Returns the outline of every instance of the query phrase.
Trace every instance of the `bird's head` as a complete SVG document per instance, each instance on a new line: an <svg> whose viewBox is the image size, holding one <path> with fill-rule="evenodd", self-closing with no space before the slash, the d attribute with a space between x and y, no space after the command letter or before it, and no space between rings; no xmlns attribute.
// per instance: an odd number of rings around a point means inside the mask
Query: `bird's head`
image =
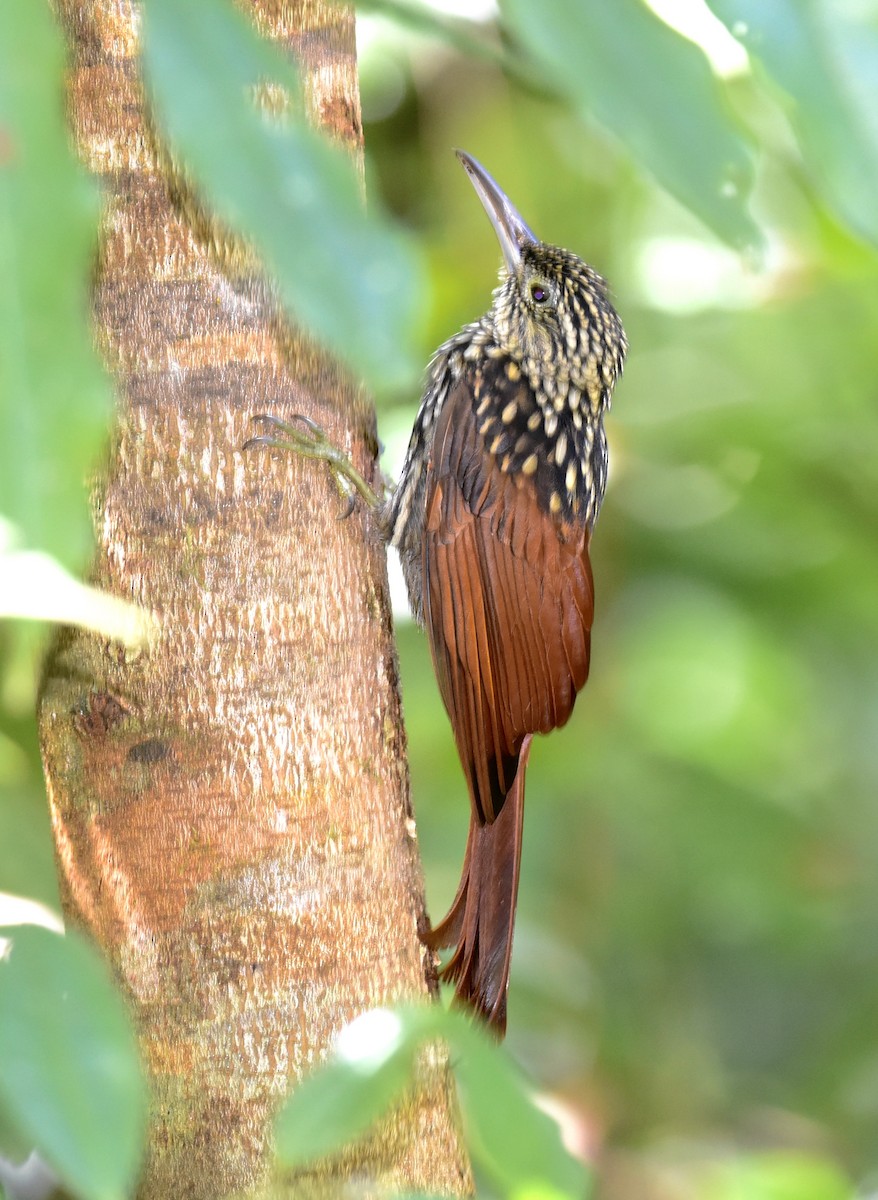
<svg viewBox="0 0 878 1200"><path fill-rule="evenodd" d="M604 279L574 253L539 241L489 173L469 155L458 150L458 156L486 210L500 242L504 263L491 312L495 335L501 348L519 363L535 389L544 392L551 401L575 387L584 396L593 415L597 418L608 407L613 386L621 371L628 344L620 320L609 299Z"/></svg>

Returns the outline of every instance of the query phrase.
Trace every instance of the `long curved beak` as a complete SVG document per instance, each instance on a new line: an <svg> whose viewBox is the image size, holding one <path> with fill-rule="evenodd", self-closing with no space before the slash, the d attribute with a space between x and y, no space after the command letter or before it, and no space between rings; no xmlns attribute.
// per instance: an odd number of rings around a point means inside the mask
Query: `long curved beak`
<svg viewBox="0 0 878 1200"><path fill-rule="evenodd" d="M464 151L457 150L456 154L467 173L489 217L499 240L507 269L513 273L520 264L522 247L528 244L535 244L539 240L526 223L506 195L485 168L475 159Z"/></svg>

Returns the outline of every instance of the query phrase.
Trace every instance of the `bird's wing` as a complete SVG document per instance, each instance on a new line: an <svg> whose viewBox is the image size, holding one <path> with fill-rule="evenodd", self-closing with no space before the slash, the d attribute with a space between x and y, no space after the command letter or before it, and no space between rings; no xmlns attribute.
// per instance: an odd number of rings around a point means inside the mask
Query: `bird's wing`
<svg viewBox="0 0 878 1200"><path fill-rule="evenodd" d="M503 472L500 459L490 453L478 412L485 389L492 387L491 405L508 405L509 389L519 389L520 411L525 411L524 381L485 377L480 367L465 374L448 394L437 421L428 480L423 550L425 616L435 668L470 787L476 818L493 823L514 780L525 736L564 725L588 673L593 599L587 525L554 518L540 500L534 478L515 470Z"/></svg>

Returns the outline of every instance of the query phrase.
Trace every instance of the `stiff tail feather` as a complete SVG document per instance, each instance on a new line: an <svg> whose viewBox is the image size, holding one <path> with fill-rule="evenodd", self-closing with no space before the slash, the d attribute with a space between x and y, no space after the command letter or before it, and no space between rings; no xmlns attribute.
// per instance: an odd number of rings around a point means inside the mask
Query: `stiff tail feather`
<svg viewBox="0 0 878 1200"><path fill-rule="evenodd" d="M432 950L454 945L454 952L441 972L441 977L455 983L457 1000L476 1010L501 1038L505 1033L508 982L521 855L525 773L531 738L527 737L521 751L516 775L500 812L492 824L480 823L475 812L471 813L469 834L460 885L448 914L426 937L427 944Z"/></svg>

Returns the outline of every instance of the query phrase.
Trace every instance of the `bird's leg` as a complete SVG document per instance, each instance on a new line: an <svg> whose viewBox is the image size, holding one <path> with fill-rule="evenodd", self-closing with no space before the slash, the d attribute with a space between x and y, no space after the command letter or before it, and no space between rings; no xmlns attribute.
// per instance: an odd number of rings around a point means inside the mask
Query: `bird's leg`
<svg viewBox="0 0 878 1200"><path fill-rule="evenodd" d="M382 504L384 497L384 483L382 479L380 492L376 492L362 476L345 453L329 441L323 429L304 414L294 414L292 422L286 422L277 417L267 414L256 414L253 419L271 427L276 433L261 435L248 439L243 448L247 449L257 446L275 447L292 451L305 457L325 461L329 467L340 494L351 502L344 516L348 516L352 510L357 492L372 510L377 509Z"/></svg>

